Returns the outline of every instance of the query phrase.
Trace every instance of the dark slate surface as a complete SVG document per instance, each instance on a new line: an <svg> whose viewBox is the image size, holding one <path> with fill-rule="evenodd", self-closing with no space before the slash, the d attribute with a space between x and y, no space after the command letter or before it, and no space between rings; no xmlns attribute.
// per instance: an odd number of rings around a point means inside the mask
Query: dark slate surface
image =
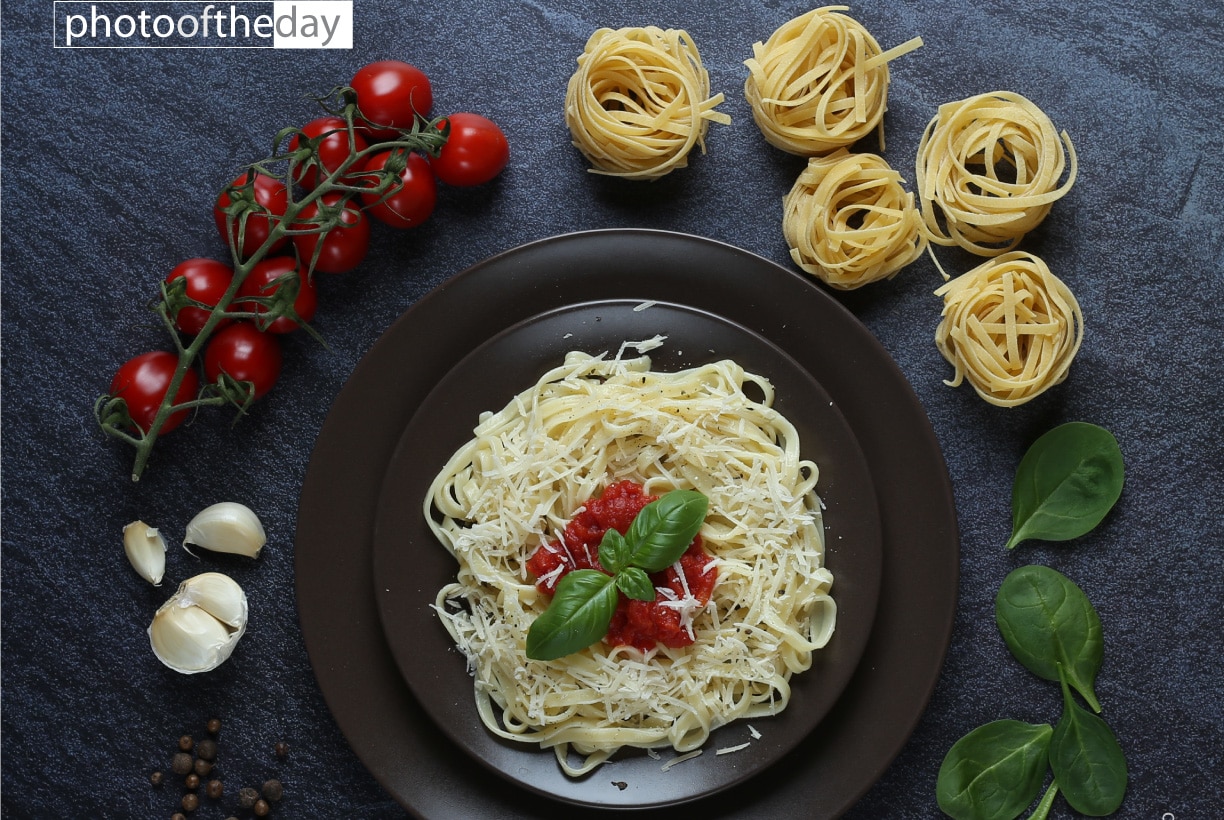
<svg viewBox="0 0 1224 820"><path fill-rule="evenodd" d="M230 787L279 775L288 789L275 817L394 818L406 812L364 769L327 711L306 656L293 596L293 538L297 500L313 443L331 402L362 355L401 312L446 278L490 255L542 237L583 229L623 226L669 229L723 240L787 265L778 203L803 164L763 143L740 93L751 44L806 7L790 3L618 3L614 12L583 2L358 3L352 51L70 50L53 48L52 3L15 0L3 6L3 325L2 806L5 817L170 817L178 787L149 788L147 773L166 764L176 738L220 715ZM944 751L966 730L997 717L1056 720L1058 691L1012 661L993 626L992 600L1003 575L1021 562L1048 563L1078 581L1101 612L1107 644L1098 693L1128 755L1132 785L1118 817L1169 820L1224 816L1221 694L1224 545L1219 357L1224 330L1222 95L1224 12L1215 0L1164 4L938 0L925 3L862 2L851 10L886 47L922 34L926 47L894 63L885 155L909 180L920 131L940 103L999 88L1025 93L1071 134L1080 155L1080 180L1024 247L1043 256L1077 293L1087 316L1087 338L1066 384L1021 409L1003 410L941 383L951 372L931 342L939 312L937 271L925 257L894 280L840 298L892 353L929 414L948 463L962 532L961 592L955 629L942 677L912 739L848 817L935 818L934 779ZM318 326L331 348L293 339L280 388L239 426L213 414L162 444L144 481L127 480L129 452L98 434L90 409L120 361L166 342L146 309L160 277L182 258L223 254L208 212L214 194L242 164L262 155L276 129L314 116L306 95L344 83L364 62L385 57L407 58L432 75L438 111L477 110L501 123L512 141L513 162L497 184L471 191L445 190L434 219L409 234L382 232L360 273L326 281ZM589 177L560 119L564 86L588 34L601 25L686 27L700 48L734 125L711 130L708 155L651 187ZM248 587L254 623L232 660L213 674L187 678L164 669L149 652L144 627L171 587L147 587L125 564L118 535L123 524L142 516L173 536L200 507L222 498L245 500L262 515L272 540L257 565L212 561ZM1129 471L1122 502L1096 532L1068 545L1033 544L1007 554L1011 476L1035 436L1069 419L1103 423L1120 439ZM168 575L173 583L202 567L172 548ZM292 744L290 759L279 763L270 750L278 739ZM949 270L966 270L972 260L943 251ZM224 817L206 801L198 817Z"/></svg>

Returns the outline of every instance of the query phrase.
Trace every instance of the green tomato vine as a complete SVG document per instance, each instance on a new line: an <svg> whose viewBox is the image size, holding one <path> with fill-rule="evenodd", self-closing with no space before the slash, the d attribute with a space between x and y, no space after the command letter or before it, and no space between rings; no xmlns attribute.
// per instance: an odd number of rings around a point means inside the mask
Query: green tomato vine
<svg viewBox="0 0 1224 820"><path fill-rule="evenodd" d="M428 120L418 116L410 128L402 129L395 137L357 148L358 124L364 119L358 107L356 91L345 85L316 100L326 113L344 120L349 149L347 157L334 169L326 169L319 158L319 144L336 132L327 132L313 138L297 127L282 128L274 137L270 155L247 165L239 179L222 190L230 201L223 210L234 277L216 306L198 302L187 295L185 278L162 284L155 310L173 343L177 367L154 418L145 429L133 421L123 396L104 394L94 402L94 415L104 434L132 446L135 452L131 476L137 482L144 473L156 443L171 416L204 407L232 405L242 417L255 399L251 382L239 382L223 374L215 382L203 384L195 398L177 403L174 398L218 327L231 320L250 319L263 329L279 318L288 316L321 341L317 331L299 318L293 308L297 286L280 287L272 296L241 300L240 305L251 305L251 310L231 306L250 271L287 237L314 234L324 235L341 225L345 206L359 194L380 201L390 194L411 152L422 152L436 158L449 137L449 123L445 117ZM288 205L283 214L274 213L256 200L255 187L257 176L265 176L285 184ZM201 330L188 341L174 323L180 309L189 306L210 312ZM242 252L248 221L254 217L269 220L270 230L266 239L248 255ZM370 156L385 151L394 152L384 168L376 171L358 171ZM303 192L294 183L309 168L318 169L318 185ZM314 257L298 260L306 276L313 276L322 241L315 243ZM342 199L330 207L319 201L325 196L338 193ZM314 214L304 214L313 205Z"/></svg>

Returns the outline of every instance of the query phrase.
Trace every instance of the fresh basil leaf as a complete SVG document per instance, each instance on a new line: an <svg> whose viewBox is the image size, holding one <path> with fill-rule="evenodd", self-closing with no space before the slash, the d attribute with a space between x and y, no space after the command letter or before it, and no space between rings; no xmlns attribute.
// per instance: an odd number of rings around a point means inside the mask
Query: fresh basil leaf
<svg viewBox="0 0 1224 820"><path fill-rule="evenodd" d="M644 601L654 601L657 596L654 586L646 572L638 567L628 567L616 576L616 586L628 597Z"/></svg>
<svg viewBox="0 0 1224 820"><path fill-rule="evenodd" d="M629 528L626 537L633 549L631 563L649 572L661 571L675 562L684 553L699 531L708 509L708 499L699 492L688 490L678 490L667 493L643 508L634 519Z"/></svg>
<svg viewBox="0 0 1224 820"><path fill-rule="evenodd" d="M1087 597L1075 583L1057 571L1041 565L1030 565L1014 569L1003 581L996 597L995 607L996 623L1010 651L1030 671L1047 680L1059 682L1061 666L1070 685L1099 713L1100 707L1094 692L1094 683L1103 659L1103 634L1099 616Z"/></svg>
<svg viewBox="0 0 1224 820"><path fill-rule="evenodd" d="M598 549L598 558L605 571L614 575L620 572L629 565L632 550L629 543L619 531L610 528L605 532Z"/></svg>
<svg viewBox="0 0 1224 820"><path fill-rule="evenodd" d="M526 638L526 653L528 658L539 660L553 660L581 650L597 641L606 633L617 605L617 588L613 577L594 569L573 570L565 575L558 584L552 601L547 609L533 621Z"/></svg>
<svg viewBox="0 0 1224 820"><path fill-rule="evenodd" d="M1065 674L1060 680L1063 693L1063 713L1051 737L1049 753L1050 764L1065 799L1076 811L1089 816L1103 816L1111 814L1119 808L1126 792L1128 775L1124 754L1113 732L1103 719L1079 706L1073 699Z"/></svg>
<svg viewBox="0 0 1224 820"><path fill-rule="evenodd" d="M1082 422L1071 422L1052 429L1037 439L1022 458L1015 477L1012 494L1013 529L1006 546L1010 549L1028 538L1062 542L1083 535L1098 525L1120 497L1124 479L1124 465L1119 445L1115 437L1105 428Z"/></svg>
<svg viewBox="0 0 1224 820"><path fill-rule="evenodd" d="M1047 724L1034 725L1014 720L998 720L976 728L957 741L945 756L937 777L936 791L939 808L955 820L1014 820L1036 799L1048 768L1048 748L1053 729Z"/></svg>

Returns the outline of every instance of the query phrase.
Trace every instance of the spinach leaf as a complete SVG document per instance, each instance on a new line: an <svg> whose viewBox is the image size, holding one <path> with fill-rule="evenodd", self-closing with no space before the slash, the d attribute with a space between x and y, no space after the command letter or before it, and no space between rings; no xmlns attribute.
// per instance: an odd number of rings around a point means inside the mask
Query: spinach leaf
<svg viewBox="0 0 1224 820"><path fill-rule="evenodd" d="M700 529L708 508L708 499L697 491L679 490L667 493L641 510L630 525L626 538L632 546L632 564L650 572L661 571L677 561L691 543Z"/></svg>
<svg viewBox="0 0 1224 820"><path fill-rule="evenodd" d="M1000 585L995 604L996 623L1010 651L1028 670L1047 680L1059 682L1061 666L1070 685L1084 697L1094 711L1100 712L1093 686L1103 658L1103 634L1099 616L1083 591L1072 581L1057 571L1041 565L1028 565L1013 570Z"/></svg>
<svg viewBox="0 0 1224 820"><path fill-rule="evenodd" d="M533 621L526 638L526 657L538 660L553 660L583 649L598 640L606 633L617 604L617 588L613 577L594 569L579 569L567 573L558 584L552 601L547 609Z"/></svg>
<svg viewBox="0 0 1224 820"><path fill-rule="evenodd" d="M953 745L942 762L937 779L936 791L939 808L955 820L1014 820L1036 799L1048 768L1048 748L1053 729L1047 724L1030 724L1014 720L997 720L972 730Z"/></svg>
<svg viewBox="0 0 1224 820"><path fill-rule="evenodd" d="M1103 427L1083 422L1070 422L1050 430L1035 441L1022 458L1015 477L1012 493L1013 528L1006 546L1010 549L1027 539L1059 541L1075 538L1092 530L1112 508L1120 496L1124 479L1124 466L1119 445L1115 437Z"/></svg>
<svg viewBox="0 0 1224 820"><path fill-rule="evenodd" d="M1124 797L1128 778L1125 756L1114 734L1104 720L1079 706L1073 699L1065 675L1060 681L1063 693L1063 713L1051 737L1049 753L1050 765L1067 801L1077 811L1088 816L1103 816L1111 814L1119 808Z"/></svg>

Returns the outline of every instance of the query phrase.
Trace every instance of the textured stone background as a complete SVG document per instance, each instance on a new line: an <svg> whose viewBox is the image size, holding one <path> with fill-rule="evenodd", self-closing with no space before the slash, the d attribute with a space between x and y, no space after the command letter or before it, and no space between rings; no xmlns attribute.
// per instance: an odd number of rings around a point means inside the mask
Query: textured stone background
<svg viewBox="0 0 1224 820"><path fill-rule="evenodd" d="M807 7L783 2L674 3L487 0L452 5L359 0L352 51L70 50L53 48L52 3L14 0L2 8L3 278L2 810L5 817L170 817L178 791L150 789L144 777L168 758L174 739L220 714L231 778L255 780L278 772L290 791L276 817L389 819L406 813L365 770L327 712L305 653L293 596L293 533L302 478L327 408L360 358L399 314L443 280L488 256L532 240L581 229L624 226L658 228L708 236L789 265L779 226L780 201L803 164L765 145L740 94L752 43ZM883 342L925 407L949 465L962 535L961 590L955 630L940 683L910 742L848 817L938 817L933 785L942 754L963 732L995 717L1056 720L1058 691L1013 662L993 625L992 602L1000 579L1017 563L1048 563L1078 581L1102 614L1107 645L1097 691L1128 755L1132 785L1118 817L1170 820L1224 815L1221 696L1224 457L1218 360L1224 336L1224 194L1220 102L1224 94L1224 12L1218 2L1118 3L982 0L900 4L866 0L850 9L886 48L920 34L927 45L894 63L885 155L909 179L920 133L940 103L1002 88L1028 95L1070 133L1079 153L1080 181L1023 247L1044 257L1074 291L1085 309L1088 336L1066 383L1019 410L1002 410L940 383L951 373L931 342L939 311L937 270L925 257L892 281L838 298ZM500 122L512 141L512 163L498 183L473 191L445 191L433 220L411 233L380 233L361 272L325 281L318 325L330 348L293 339L280 387L239 425L213 415L164 443L144 481L127 480L128 453L98 434L90 407L123 359L165 343L146 307L164 273L184 257L222 255L209 212L214 194L242 164L263 155L275 130L315 116L306 95L346 83L358 66L383 57L407 58L430 73L438 111L476 110ZM597 27L646 24L688 29L696 41L734 125L711 129L708 155L651 187L588 176L560 117L565 84L588 35ZM121 555L119 529L138 516L177 533L196 510L222 496L246 500L261 513L272 539L258 566L227 564L251 595L254 626L232 660L214 674L188 679L163 669L148 651L144 627L166 593L138 582ZM1021 454L1041 432L1070 419L1104 424L1120 439L1129 471L1122 501L1097 532L1068 545L1031 544L1008 555L1010 481ZM189 557L171 550L171 584L198 569ZM269 749L280 738L293 744L291 760L278 765ZM964 271L973 260L943 251L945 268Z"/></svg>

